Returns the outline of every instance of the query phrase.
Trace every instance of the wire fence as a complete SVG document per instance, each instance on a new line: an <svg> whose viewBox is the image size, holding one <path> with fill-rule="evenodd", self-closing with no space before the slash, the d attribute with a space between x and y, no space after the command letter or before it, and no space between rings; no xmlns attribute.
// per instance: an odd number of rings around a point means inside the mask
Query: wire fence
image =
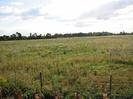
<svg viewBox="0 0 133 99"><path fill-rule="evenodd" d="M111 76L100 76L96 75L92 80L93 80L93 85L91 89L93 90L93 92L86 95L84 95L84 92L80 92L80 90L75 91L73 94L69 95L65 93L59 92L52 95L53 94L48 94L47 92L43 92L43 85L42 74L41 71L39 75L41 77L39 78L41 94L40 92L35 92L27 93L25 94L23 90L19 89L20 90L16 89L9 90L1 86L0 89L0 99L133 99L133 83L132 81L123 79L123 77L120 77L116 79L115 76L109 75ZM99 94L98 92L99 90ZM95 89L97 90L94 90Z"/></svg>

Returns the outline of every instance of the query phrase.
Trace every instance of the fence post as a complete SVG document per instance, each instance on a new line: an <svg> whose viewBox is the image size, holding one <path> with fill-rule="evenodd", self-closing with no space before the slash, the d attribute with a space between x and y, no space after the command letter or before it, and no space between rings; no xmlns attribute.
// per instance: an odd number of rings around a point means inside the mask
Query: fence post
<svg viewBox="0 0 133 99"><path fill-rule="evenodd" d="M22 92L20 91L15 91L14 95L14 99L23 99Z"/></svg>
<svg viewBox="0 0 133 99"><path fill-rule="evenodd" d="M34 97L36 99L41 99L41 96L39 94L35 94Z"/></svg>
<svg viewBox="0 0 133 99"><path fill-rule="evenodd" d="M43 86L42 81L42 73L40 71L40 83L41 93L42 91L42 84Z"/></svg>
<svg viewBox="0 0 133 99"><path fill-rule="evenodd" d="M110 75L109 86L109 98L111 99L112 97L112 75Z"/></svg>
<svg viewBox="0 0 133 99"><path fill-rule="evenodd" d="M75 98L73 99L82 99L80 93L78 92L75 93Z"/></svg>
<svg viewBox="0 0 133 99"><path fill-rule="evenodd" d="M15 80L14 78L15 88L17 85L17 81L16 74L16 70L14 70L14 72Z"/></svg>
<svg viewBox="0 0 133 99"><path fill-rule="evenodd" d="M2 92L2 88L0 86L0 99L2 99L2 95L3 97Z"/></svg>

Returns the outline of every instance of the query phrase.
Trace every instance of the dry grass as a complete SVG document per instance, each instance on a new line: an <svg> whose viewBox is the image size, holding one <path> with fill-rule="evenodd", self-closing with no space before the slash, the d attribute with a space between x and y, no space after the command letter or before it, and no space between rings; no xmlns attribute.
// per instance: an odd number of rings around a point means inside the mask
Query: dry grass
<svg viewBox="0 0 133 99"><path fill-rule="evenodd" d="M86 91L94 85L93 79L96 71L96 75L108 76L108 75L112 74L114 78L114 82L117 83L117 79L119 81L127 81L128 78L132 83L133 81L132 77L133 67L133 36L111 36L109 37L99 37L67 38L60 39L40 40L32 40L14 41L10 41L0 42L0 85L7 86L10 82L10 86L13 86L14 79L16 79L17 84L16 86L23 88L30 88L34 90L39 89L39 82L38 78L39 72L42 72L44 79L43 84L43 88L48 91L53 93L60 90L71 93L77 90L84 90ZM105 80L103 77L99 80ZM125 89L129 87L128 83ZM119 89L118 85L115 89ZM99 84L100 88L102 86ZM121 76L122 78L118 78ZM133 91L133 86L132 89Z"/></svg>

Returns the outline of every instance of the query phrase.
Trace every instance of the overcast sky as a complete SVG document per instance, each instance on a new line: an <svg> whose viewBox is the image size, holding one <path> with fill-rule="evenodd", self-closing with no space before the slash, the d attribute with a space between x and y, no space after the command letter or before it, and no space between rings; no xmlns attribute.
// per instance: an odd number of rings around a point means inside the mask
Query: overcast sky
<svg viewBox="0 0 133 99"><path fill-rule="evenodd" d="M60 33L81 32L87 32L102 31L117 32L115 33L125 30L123 31L129 32L133 32L133 0L0 0L0 35L9 34L11 34L17 31L23 33L23 35L28 35L30 31L31 32L48 33L46 32L55 33Z"/></svg>

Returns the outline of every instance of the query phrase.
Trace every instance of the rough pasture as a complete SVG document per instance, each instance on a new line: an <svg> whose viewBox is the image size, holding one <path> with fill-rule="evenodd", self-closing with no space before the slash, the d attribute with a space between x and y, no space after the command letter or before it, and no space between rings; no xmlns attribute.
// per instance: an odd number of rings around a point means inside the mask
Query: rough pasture
<svg viewBox="0 0 133 99"><path fill-rule="evenodd" d="M48 94L54 95L61 92L67 94L70 98L75 92L79 91L83 97L89 95L93 97L95 95L101 94L104 92L109 93L109 76L112 75L112 93L114 96L121 95L129 95L133 93L133 86L131 85L133 82L133 36L112 36L106 37L98 37L64 38L58 39L36 40L28 40L6 41L1 41L0 44L0 86L7 88L9 92L14 89L18 89L22 90L25 94L29 94L36 91L40 93L41 91ZM42 72L42 89L40 86L40 80L39 73Z"/></svg>

